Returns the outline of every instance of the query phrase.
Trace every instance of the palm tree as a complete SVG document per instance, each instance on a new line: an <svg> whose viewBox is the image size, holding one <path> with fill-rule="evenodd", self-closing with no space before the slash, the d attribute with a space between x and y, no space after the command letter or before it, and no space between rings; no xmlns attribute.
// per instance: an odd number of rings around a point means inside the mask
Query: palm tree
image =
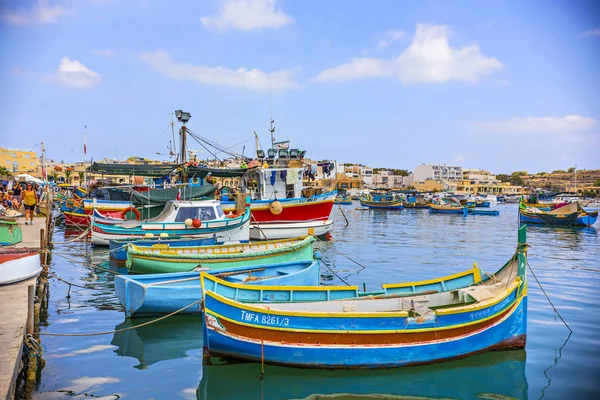
<svg viewBox="0 0 600 400"><path fill-rule="evenodd" d="M13 176L12 175L12 173L8 169L4 167L0 167L0 176L7 177Z"/></svg>
<svg viewBox="0 0 600 400"><path fill-rule="evenodd" d="M80 186L84 184L85 174L85 172L84 171L80 171L78 172L79 180L79 184Z"/></svg>
<svg viewBox="0 0 600 400"><path fill-rule="evenodd" d="M70 169L65 169L64 172L66 183L70 183L72 172Z"/></svg>
<svg viewBox="0 0 600 400"><path fill-rule="evenodd" d="M50 173L50 175L55 183L58 181L58 172L56 171L54 171Z"/></svg>

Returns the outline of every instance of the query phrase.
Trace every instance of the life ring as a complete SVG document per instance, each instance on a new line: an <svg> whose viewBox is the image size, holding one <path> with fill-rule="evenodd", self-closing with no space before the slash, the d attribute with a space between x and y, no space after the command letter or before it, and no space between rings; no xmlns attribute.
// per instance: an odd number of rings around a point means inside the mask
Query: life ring
<svg viewBox="0 0 600 400"><path fill-rule="evenodd" d="M230 213L226 215L225 218L236 218L240 215L234 213Z"/></svg>
<svg viewBox="0 0 600 400"><path fill-rule="evenodd" d="M140 220L141 216L141 214L139 210L137 208L133 207L129 207L125 209L124 209L121 214L122 219L126 219L127 213L131 211L135 214L135 220Z"/></svg>

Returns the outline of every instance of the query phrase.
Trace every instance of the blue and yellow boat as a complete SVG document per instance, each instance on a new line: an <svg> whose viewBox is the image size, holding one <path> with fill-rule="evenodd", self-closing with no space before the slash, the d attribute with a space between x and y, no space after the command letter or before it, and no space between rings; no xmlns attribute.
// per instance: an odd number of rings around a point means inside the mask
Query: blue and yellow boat
<svg viewBox="0 0 600 400"><path fill-rule="evenodd" d="M570 203L559 208L554 209L551 211L545 211L541 209L527 206L525 202L521 201L519 209L519 219L521 223L530 224L539 224L553 226L592 226L596 221L598 217L598 211L586 211L576 202Z"/></svg>
<svg viewBox="0 0 600 400"><path fill-rule="evenodd" d="M385 193L374 193L369 195L361 197L360 202L361 206L370 208L370 209L393 210L400 210L404 208L402 201L395 198L393 194Z"/></svg>
<svg viewBox="0 0 600 400"><path fill-rule="evenodd" d="M525 227L520 228L516 252L500 270L473 285L449 291L432 291L425 294L408 294L336 301L278 302L248 304L238 300L233 300L213 290L208 282L229 286L203 274L205 322L204 333L206 355L236 358L290 366L321 368L385 368L439 362L493 350L524 347L526 339L527 302L526 257L527 249ZM264 287L238 286L229 289L252 291L262 299ZM295 288L271 287L268 292L290 293Z"/></svg>

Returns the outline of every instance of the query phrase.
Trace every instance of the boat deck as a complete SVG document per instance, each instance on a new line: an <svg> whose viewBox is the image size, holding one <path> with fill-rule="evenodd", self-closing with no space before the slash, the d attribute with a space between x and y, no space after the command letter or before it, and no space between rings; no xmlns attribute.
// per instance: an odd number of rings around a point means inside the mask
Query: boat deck
<svg viewBox="0 0 600 400"><path fill-rule="evenodd" d="M0 287L0 332L0 399L12 399L14 395L14 387L20 364L23 344L23 340L26 327L28 310L28 288L31 284L35 287L37 278L30 278L28 280ZM34 219L34 225L24 225L24 218L18 219L23 235L23 241L11 247L20 248L40 248L40 229L45 228L45 217L39 217Z"/></svg>

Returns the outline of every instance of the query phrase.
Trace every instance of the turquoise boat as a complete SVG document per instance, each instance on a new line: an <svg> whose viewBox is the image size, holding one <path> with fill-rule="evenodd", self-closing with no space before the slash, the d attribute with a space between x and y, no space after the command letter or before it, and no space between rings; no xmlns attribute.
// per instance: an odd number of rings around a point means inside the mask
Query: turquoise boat
<svg viewBox="0 0 600 400"><path fill-rule="evenodd" d="M126 246L127 258L126 265L130 272L146 274L159 273L187 272L199 267L209 267L213 269L220 269L236 267L247 267L260 264L289 262L294 261L309 261L313 259L313 247L316 240L312 235L300 238L285 239L247 243L235 243L211 246L172 246L168 244L156 244L149 247L141 247L133 243Z"/></svg>
<svg viewBox="0 0 600 400"><path fill-rule="evenodd" d="M470 215L489 215L496 216L500 214L500 211L498 210L482 210L474 208L470 208L469 207L468 212Z"/></svg>
<svg viewBox="0 0 600 400"><path fill-rule="evenodd" d="M212 238L189 238L178 236L172 236L168 237L162 237L151 239L145 239L133 238L110 240L109 243L109 254L111 258L117 261L127 261L127 252L126 248L128 244L132 243L139 247L149 247L156 244L167 244L171 247L190 246L203 246L216 245L217 241L216 236Z"/></svg>
<svg viewBox="0 0 600 400"><path fill-rule="evenodd" d="M114 285L117 296L124 308L127 317L164 314L171 313L187 306L202 298L202 288L200 282L200 272L141 275L116 275ZM320 261L309 260L284 263L257 265L249 267L226 268L207 272L228 282L252 284L260 284L266 286L315 286L319 284L320 278ZM184 314L196 314L202 312L202 304L198 303L180 312ZM236 295L243 296L241 291Z"/></svg>
<svg viewBox="0 0 600 400"><path fill-rule="evenodd" d="M356 299L340 301L261 303L250 304L221 295L205 283L217 279L202 273L205 317L204 331L205 355L256 361L272 364L308 368L387 368L446 361L489 351L525 347L526 338L527 305L526 254L527 248L525 226L519 229L518 243L515 253L499 271L475 285L450 291L390 296L374 299ZM240 291L259 291L263 298L265 289L271 292L289 292L294 288L263 287L216 282Z"/></svg>

